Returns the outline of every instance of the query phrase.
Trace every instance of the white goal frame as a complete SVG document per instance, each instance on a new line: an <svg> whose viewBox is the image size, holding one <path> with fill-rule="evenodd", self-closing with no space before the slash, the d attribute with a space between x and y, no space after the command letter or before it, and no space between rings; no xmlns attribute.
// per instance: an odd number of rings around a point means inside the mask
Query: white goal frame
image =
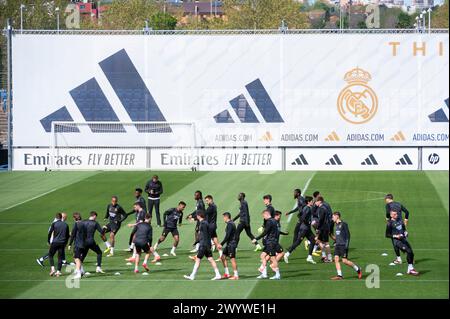
<svg viewBox="0 0 450 319"><path fill-rule="evenodd" d="M77 149L115 149L119 150L130 149L169 149L173 148L188 149L193 156L197 151L197 133L195 123L191 122L173 122L151 121L130 122L112 121L92 121L82 122L60 121L52 121L51 127L49 147L51 156L50 163L51 170L63 170L64 168L59 167L55 160L61 153L62 148L66 150L65 154L70 153L72 149L75 154ZM121 142L117 144L103 142L95 145L95 138L101 136L105 141L114 140L114 136L121 137ZM77 140L76 144L71 145L64 138L65 133L72 140ZM158 143L149 142L149 138L155 139L157 137ZM197 170L199 167L192 166L191 170ZM89 139L89 135L93 137L94 142ZM76 134L83 133L78 139ZM81 132L74 133L74 128ZM136 139L140 142L133 143ZM67 127L67 131L62 130ZM119 135L114 135L118 133L123 133Z"/></svg>

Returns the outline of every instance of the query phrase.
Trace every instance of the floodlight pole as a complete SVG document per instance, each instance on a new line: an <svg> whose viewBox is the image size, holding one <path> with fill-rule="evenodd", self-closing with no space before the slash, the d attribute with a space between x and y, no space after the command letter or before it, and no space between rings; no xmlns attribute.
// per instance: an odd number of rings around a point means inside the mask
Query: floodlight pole
<svg viewBox="0 0 450 319"><path fill-rule="evenodd" d="M13 166L12 163L13 158L12 149L12 29L11 20L9 17L7 20L6 32L7 40L7 130L8 152L8 170L11 171Z"/></svg>

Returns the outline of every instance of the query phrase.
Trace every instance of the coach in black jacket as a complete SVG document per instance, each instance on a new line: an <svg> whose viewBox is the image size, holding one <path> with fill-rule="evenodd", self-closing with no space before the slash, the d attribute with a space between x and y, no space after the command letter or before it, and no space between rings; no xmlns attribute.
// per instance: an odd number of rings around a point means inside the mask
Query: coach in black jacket
<svg viewBox="0 0 450 319"><path fill-rule="evenodd" d="M145 191L148 195L148 212L152 218L152 215L153 207L155 207L155 211L157 220L157 226L161 228L160 209L160 196L162 195L163 191L163 186L159 179L157 175L154 175L150 181L148 181L145 187Z"/></svg>

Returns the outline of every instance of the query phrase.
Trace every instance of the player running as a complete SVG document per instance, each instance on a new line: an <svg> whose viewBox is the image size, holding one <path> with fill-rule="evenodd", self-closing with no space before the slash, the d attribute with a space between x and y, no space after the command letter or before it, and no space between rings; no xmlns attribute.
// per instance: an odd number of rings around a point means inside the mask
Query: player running
<svg viewBox="0 0 450 319"><path fill-rule="evenodd" d="M90 216L88 220L83 221L85 232L85 240L84 251L81 257L81 262L83 263L90 249L91 250L96 253L97 257L96 269L96 273L104 273L101 267L102 259L102 252L95 240L95 234L97 231L100 235L103 241L106 241L105 234L104 236L103 230L99 224L96 220L98 215L96 211L91 211Z"/></svg>
<svg viewBox="0 0 450 319"><path fill-rule="evenodd" d="M187 216L186 219L195 221L196 225L194 233L194 245L193 243L194 248L189 252L193 253L197 252L199 247L198 236L199 226L199 222L196 217L196 212L199 211L205 211L205 205L203 201L203 196L201 191L197 190L194 194L194 200L196 201L195 208L194 212Z"/></svg>
<svg viewBox="0 0 450 319"><path fill-rule="evenodd" d="M219 249L221 249L224 245L223 252L221 258L224 268L224 274L223 279L238 280L239 278L236 260L237 236L237 230L229 212L225 212L223 215L223 219L226 225L225 232L225 236L220 244ZM233 276L230 276L228 266L227 258L229 258L233 269Z"/></svg>
<svg viewBox="0 0 450 319"><path fill-rule="evenodd" d="M311 196L305 196L305 204L306 204L298 215L298 221L294 231L293 241L291 246L288 249L284 256L284 260L287 264L289 257L296 248L301 244L302 240L306 238L311 243L308 247L308 256L306 261L313 264L316 264L312 256L315 240L314 234L311 230L311 212L313 204ZM288 215L289 213L285 214Z"/></svg>
<svg viewBox="0 0 450 319"><path fill-rule="evenodd" d="M40 257L36 259L36 262L42 267L44 267L44 261L49 258L48 251L45 255ZM63 265L67 265L67 263L65 255L65 250L63 250L62 253L62 263ZM61 214L61 219L62 221L66 221L67 217L67 213L63 212ZM59 220L55 217L53 221L52 220L52 224ZM51 243L53 239L51 236L50 240L50 244ZM48 230L49 232L51 228L51 225Z"/></svg>
<svg viewBox="0 0 450 319"><path fill-rule="evenodd" d="M259 279L268 278L266 265L267 261L266 257L269 256L270 258L272 270L275 272L275 275L269 279L277 280L281 279L280 272L278 266L278 262L276 258L276 252L278 244L279 237L279 233L278 224L276 220L271 217L271 211L267 209L262 212L265 222L266 220L263 233L256 237L253 241L254 243L258 240L262 238L266 237L264 244L263 252L261 254L261 258L262 266L260 269L261 275L257 277Z"/></svg>
<svg viewBox="0 0 450 319"><path fill-rule="evenodd" d="M316 211L318 218L317 231L317 235L315 239L319 241L319 244L322 251L322 261L326 263L332 262L331 247L330 249L329 241L330 229L329 220L328 216L329 216L328 210L323 204L323 196L318 196L315 202L316 207L317 207Z"/></svg>
<svg viewBox="0 0 450 319"><path fill-rule="evenodd" d="M391 211L393 211L397 212L397 217L399 220L403 220L403 216L402 212L404 212L404 223L405 227L407 227L409 216L409 212L401 203L397 202L394 201L394 198L392 194L388 194L385 196L385 200L386 206L385 205L386 214L386 218L387 228L391 217ZM400 254L400 250L394 243L394 242L393 238L391 238L396 257L393 262L395 264L401 264L402 262L401 256Z"/></svg>
<svg viewBox="0 0 450 319"><path fill-rule="evenodd" d="M142 266L148 273L149 269L148 264L148 259L151 253L153 253L152 242L152 227L150 223L151 219L151 215L147 212L145 216L143 222L137 223L134 227L132 231L133 241L136 250L135 265L134 273L139 273L139 262L142 251L146 253Z"/></svg>
<svg viewBox="0 0 450 319"><path fill-rule="evenodd" d="M163 216L164 224L164 228L160 238L159 238L157 243L153 247L156 252L159 245L165 240L169 233L171 233L174 241L170 254L175 257L176 255L175 251L179 243L179 234L177 226L182 224L183 211L186 206L186 202L180 201L177 208L173 208L169 209L165 212Z"/></svg>
<svg viewBox="0 0 450 319"><path fill-rule="evenodd" d="M129 224L128 227L134 227L137 223L142 222L145 220L146 211L144 207L145 207L145 200L144 202L140 201L136 201L133 206L133 211L127 214L127 216L132 215L130 214L135 214L135 223L133 224ZM126 261L129 261L135 258L135 253L133 239L133 237L130 233L129 244L129 248L124 250L129 252L133 252L133 256Z"/></svg>
<svg viewBox="0 0 450 319"><path fill-rule="evenodd" d="M51 226L48 233L48 244L50 245L48 255L49 260L51 268L50 276L54 276L58 277L61 275L61 271L63 262L64 252L66 246L69 238L69 227L63 219L61 213L56 213L56 220ZM58 252L58 259L57 270L55 270L54 261L54 255Z"/></svg>
<svg viewBox="0 0 450 319"><path fill-rule="evenodd" d="M190 280L194 280L200 265L200 263L203 257L206 256L212 267L214 269L215 275L211 280L217 280L222 279L216 263L212 257L211 244L210 226L209 225L205 218L205 212L199 210L196 215L197 219L200 221L199 230L199 241L200 245L199 248L193 269L192 273L189 275L185 275L184 278Z"/></svg>
<svg viewBox="0 0 450 319"><path fill-rule="evenodd" d="M104 234L110 233L109 240L105 242L106 247L107 247L104 253L107 254L107 257L111 257L114 256L115 237L121 226L122 221L125 220L128 215L124 210L118 203L118 196L112 196L111 203L107 206L105 218L109 221L107 225L103 226L103 230Z"/></svg>
<svg viewBox="0 0 450 319"><path fill-rule="evenodd" d="M208 206L205 213L206 219L209 225L212 243L214 244L214 248L217 248L219 252L219 259L222 255L222 250L218 248L219 245L217 233L217 207L214 202L213 199L212 195L207 195L205 198L206 203Z"/></svg>
<svg viewBox="0 0 450 319"><path fill-rule="evenodd" d="M252 240L256 237L251 233L250 219L250 215L247 201L245 199L245 193L241 192L238 196L238 199L240 203L239 214L234 217L232 221L239 219L239 223L236 230L236 246L238 245L240 238L240 234L244 229L248 237ZM261 250L262 248L258 242L256 242L255 247L255 251Z"/></svg>
<svg viewBox="0 0 450 319"><path fill-rule="evenodd" d="M334 255L334 260L337 272L337 276L330 278L333 280L342 280L343 278L340 262L340 258L342 258L342 262L346 265L353 268L357 273L360 280L362 277L362 272L360 267L348 259L348 252L349 248L350 236L349 228L347 223L341 220L341 212L334 212L332 219L335 224L335 237L336 239Z"/></svg>
<svg viewBox="0 0 450 319"><path fill-rule="evenodd" d="M80 213L76 211L73 216L75 222L70 238L69 245L68 249L70 250L73 243L75 244L73 250L75 263L76 267L75 272L74 279L79 279L85 274L82 262L84 258L83 257L85 250L85 234L86 230Z"/></svg>
<svg viewBox="0 0 450 319"><path fill-rule="evenodd" d="M407 239L408 235L405 222L399 218L399 213L393 209L390 214L390 219L388 222L386 232L386 237L391 238L393 242L394 247L403 252L407 254L407 261L408 263L407 274L417 276L420 274L414 268L414 254L412 248Z"/></svg>

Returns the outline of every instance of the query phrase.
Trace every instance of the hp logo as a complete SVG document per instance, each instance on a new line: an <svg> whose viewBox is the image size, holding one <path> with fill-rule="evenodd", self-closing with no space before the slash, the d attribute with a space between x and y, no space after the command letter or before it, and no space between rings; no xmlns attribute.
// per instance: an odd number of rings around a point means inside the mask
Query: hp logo
<svg viewBox="0 0 450 319"><path fill-rule="evenodd" d="M435 153L433 153L429 155L428 160L430 164L434 165L438 163L440 159L439 155Z"/></svg>

